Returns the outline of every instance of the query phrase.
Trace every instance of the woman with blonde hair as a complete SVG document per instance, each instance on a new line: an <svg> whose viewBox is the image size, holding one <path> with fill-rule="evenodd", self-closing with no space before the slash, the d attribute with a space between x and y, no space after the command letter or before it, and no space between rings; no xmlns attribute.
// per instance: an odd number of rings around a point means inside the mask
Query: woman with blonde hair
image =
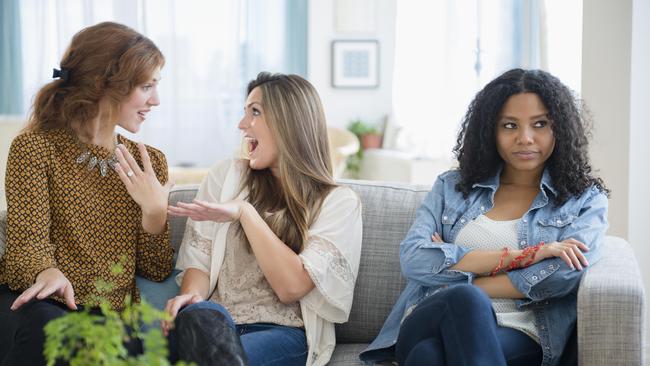
<svg viewBox="0 0 650 366"><path fill-rule="evenodd" d="M333 179L324 114L318 95L311 84L299 76L261 73L249 84L244 116L239 123L249 150L248 159L227 160L216 165L204 180L194 201L169 207L169 214L189 217L177 265L181 287L180 294L168 302L166 309L173 320L163 325L170 334L171 356L203 364L300 365L323 365L328 362L335 346L334 323L348 321L361 250L361 208L359 198L351 189L337 185Z"/></svg>
<svg viewBox="0 0 650 366"><path fill-rule="evenodd" d="M98 295L104 296L115 309L122 309L126 296L139 297L135 282L136 273L153 280L162 280L171 273L173 251L169 243L167 217L167 199L170 188L165 157L159 150L132 141L116 133L115 128L119 126L132 133L137 132L151 108L159 104L157 88L164 57L152 41L132 29L117 23L105 22L83 29L74 36L60 63L60 69L54 72L55 80L43 86L37 94L27 128L11 143L6 174L6 192L8 205L6 251L0 263L0 365L43 365L44 324L82 306L94 306ZM100 293L94 284L98 278L113 284L109 293ZM125 270L120 274L112 273L111 268L120 262Z"/></svg>

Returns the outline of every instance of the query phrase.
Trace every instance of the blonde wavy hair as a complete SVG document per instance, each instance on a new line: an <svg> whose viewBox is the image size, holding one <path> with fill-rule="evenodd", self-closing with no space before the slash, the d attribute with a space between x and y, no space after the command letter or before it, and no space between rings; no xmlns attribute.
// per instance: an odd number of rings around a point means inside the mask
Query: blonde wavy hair
<svg viewBox="0 0 650 366"><path fill-rule="evenodd" d="M278 147L278 178L274 177L270 169L254 170L247 167L244 171L241 189L248 192L247 200L255 207L275 234L296 253L300 252L307 241L309 228L317 218L324 200L330 191L337 186L333 178L325 116L320 99L315 89L308 81L297 75L274 74L263 72L248 84L247 91L249 95L256 88L260 88L262 95L262 106L266 114L266 121Z"/></svg>

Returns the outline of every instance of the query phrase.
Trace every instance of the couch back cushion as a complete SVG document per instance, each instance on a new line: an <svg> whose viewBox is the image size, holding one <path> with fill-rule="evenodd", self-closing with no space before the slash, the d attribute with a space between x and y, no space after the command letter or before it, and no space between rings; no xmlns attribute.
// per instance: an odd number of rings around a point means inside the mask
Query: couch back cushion
<svg viewBox="0 0 650 366"><path fill-rule="evenodd" d="M348 322L336 325L337 343L370 343L376 336L405 285L405 280L401 275L399 257L399 246L413 222L417 209L431 187L382 182L378 183L362 181L340 181L350 187L359 195L362 203L363 236L360 266L356 284L351 314Z"/></svg>
<svg viewBox="0 0 650 366"><path fill-rule="evenodd" d="M399 258L399 245L414 220L416 211L431 187L394 183L379 183L363 181L343 180L339 182L350 187L359 195L362 203L363 237L361 259L350 317L347 323L336 325L337 343L369 343L378 333L405 284L405 280L401 277ZM197 185L189 185L175 187L170 197L170 203L174 204L179 201L191 202L196 193ZM178 251L184 231L185 218L170 218L172 246Z"/></svg>

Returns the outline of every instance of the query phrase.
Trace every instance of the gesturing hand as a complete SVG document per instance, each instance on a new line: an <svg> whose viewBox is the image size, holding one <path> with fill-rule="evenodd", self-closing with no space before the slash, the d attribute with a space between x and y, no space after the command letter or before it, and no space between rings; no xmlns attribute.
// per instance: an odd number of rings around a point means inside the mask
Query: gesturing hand
<svg viewBox="0 0 650 366"><path fill-rule="evenodd" d="M56 268L50 268L40 272L37 276L34 284L20 295L16 299L11 306L11 310L17 310L23 305L35 298L42 300L54 294L63 298L68 308L76 311L77 307L74 300L74 291L72 285L62 272Z"/></svg>
<svg viewBox="0 0 650 366"><path fill-rule="evenodd" d="M241 216L243 201L236 200L223 203L212 203L195 199L192 203L177 202L177 206L168 206L168 214L175 216L185 216L190 218L195 221L204 221L227 222L238 220Z"/></svg>
<svg viewBox="0 0 650 366"><path fill-rule="evenodd" d="M164 335L168 336L170 330L173 328L174 320L177 315L179 311L182 307L203 301L200 295L192 294L182 294L184 295L179 295L167 301L164 311L170 316L170 319L161 322L161 328Z"/></svg>
<svg viewBox="0 0 650 366"><path fill-rule="evenodd" d="M118 160L115 169L126 188L128 193L141 208L143 212L148 213L164 210L167 205L169 193L173 184L169 180L164 186L159 182L152 167L150 158L144 144L138 142L138 147L144 168L144 172L140 168L136 161L124 145L119 144L116 152L116 156Z"/></svg>

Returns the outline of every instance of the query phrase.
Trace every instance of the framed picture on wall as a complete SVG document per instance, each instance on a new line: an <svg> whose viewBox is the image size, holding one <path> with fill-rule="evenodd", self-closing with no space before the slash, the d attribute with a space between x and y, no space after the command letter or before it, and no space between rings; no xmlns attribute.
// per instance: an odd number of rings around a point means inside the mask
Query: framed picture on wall
<svg viewBox="0 0 650 366"><path fill-rule="evenodd" d="M332 42L332 86L336 88L377 88L379 85L379 43L375 40L338 40Z"/></svg>

